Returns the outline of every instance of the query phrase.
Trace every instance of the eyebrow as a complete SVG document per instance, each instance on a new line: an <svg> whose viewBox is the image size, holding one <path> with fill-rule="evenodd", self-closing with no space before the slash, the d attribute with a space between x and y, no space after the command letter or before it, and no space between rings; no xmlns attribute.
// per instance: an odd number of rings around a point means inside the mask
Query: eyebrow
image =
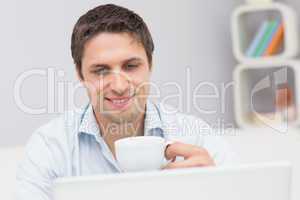
<svg viewBox="0 0 300 200"><path fill-rule="evenodd" d="M91 64L90 67L91 68L99 68L97 67L109 68L110 66L109 64L101 63L93 63L95 64ZM135 61L142 61L142 59L138 57L134 57L127 59L123 61L122 60L122 64L123 64Z"/></svg>
<svg viewBox="0 0 300 200"><path fill-rule="evenodd" d="M138 57L134 57L129 59L128 59L123 62L124 63L126 63L134 61L142 61L142 59Z"/></svg>

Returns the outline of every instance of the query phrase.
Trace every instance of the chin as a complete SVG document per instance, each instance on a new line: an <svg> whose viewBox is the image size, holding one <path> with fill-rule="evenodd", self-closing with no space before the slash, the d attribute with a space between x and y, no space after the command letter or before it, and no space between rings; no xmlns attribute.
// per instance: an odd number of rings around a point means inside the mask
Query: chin
<svg viewBox="0 0 300 200"><path fill-rule="evenodd" d="M140 117L142 113L137 110L139 109L135 109L131 108L130 109L122 111L123 112L115 113L108 113L106 117L113 123L119 123L117 124L124 123L129 123L134 122Z"/></svg>

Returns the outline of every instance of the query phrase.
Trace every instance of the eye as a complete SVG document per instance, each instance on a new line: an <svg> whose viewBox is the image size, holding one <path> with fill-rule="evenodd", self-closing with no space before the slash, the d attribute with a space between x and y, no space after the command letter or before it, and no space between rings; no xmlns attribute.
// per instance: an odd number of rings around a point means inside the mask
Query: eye
<svg viewBox="0 0 300 200"><path fill-rule="evenodd" d="M103 68L99 68L93 71L93 73L97 74L98 75L107 75L109 73L109 69L102 67Z"/></svg>
<svg viewBox="0 0 300 200"><path fill-rule="evenodd" d="M133 70L138 67L139 67L139 64L135 63L130 63L125 65L125 70Z"/></svg>

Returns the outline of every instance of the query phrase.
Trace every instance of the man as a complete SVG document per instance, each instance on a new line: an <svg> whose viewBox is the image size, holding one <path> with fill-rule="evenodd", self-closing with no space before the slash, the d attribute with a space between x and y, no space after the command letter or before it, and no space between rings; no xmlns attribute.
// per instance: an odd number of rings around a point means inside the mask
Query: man
<svg viewBox="0 0 300 200"><path fill-rule="evenodd" d="M223 141L215 137L210 136L211 131L206 123L194 117L175 112L172 108L159 104L155 104L148 100L149 84L152 68L152 56L154 45L148 29L142 18L133 12L125 8L110 4L96 7L80 17L73 30L71 48L74 61L79 79L86 88L90 99L90 104L80 111L71 111L40 128L33 134L27 146L25 157L19 167L17 175L17 199L44 200L51 199L51 189L53 180L59 177L115 173L120 173L121 170L115 158L114 142L120 138L147 135L161 136L167 140L173 140L181 136L185 136L196 139L188 144L177 142L170 145L166 151L166 158L175 160L176 156L184 157L184 160L171 162L163 168L168 169L192 167L201 167L227 164L232 161L232 153Z"/></svg>

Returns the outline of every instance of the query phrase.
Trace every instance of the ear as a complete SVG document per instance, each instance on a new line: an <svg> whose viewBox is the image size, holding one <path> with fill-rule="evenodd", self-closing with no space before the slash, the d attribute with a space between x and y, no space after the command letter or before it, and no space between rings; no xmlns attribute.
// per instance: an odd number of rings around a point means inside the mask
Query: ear
<svg viewBox="0 0 300 200"><path fill-rule="evenodd" d="M76 67L76 74L79 81L82 82L84 81L82 76L80 75L82 74L80 70L79 72L80 69L77 65Z"/></svg>
<svg viewBox="0 0 300 200"><path fill-rule="evenodd" d="M149 63L149 70L152 74L153 65L153 62Z"/></svg>

